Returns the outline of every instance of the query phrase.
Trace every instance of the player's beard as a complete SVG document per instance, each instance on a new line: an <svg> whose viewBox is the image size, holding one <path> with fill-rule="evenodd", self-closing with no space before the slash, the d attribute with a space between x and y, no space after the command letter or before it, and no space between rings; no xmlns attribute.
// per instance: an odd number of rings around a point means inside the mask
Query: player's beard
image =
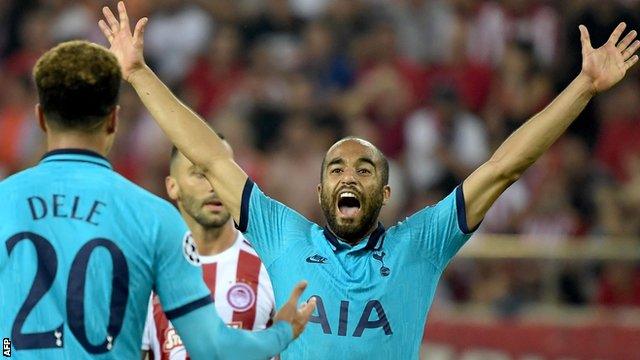
<svg viewBox="0 0 640 360"><path fill-rule="evenodd" d="M220 227L227 223L230 218L230 213L225 209L217 213L212 213L205 210L203 205L210 199L199 200L194 197L182 193L180 196L180 200L184 211L203 227L207 229Z"/></svg>
<svg viewBox="0 0 640 360"><path fill-rule="evenodd" d="M321 207L329 227L334 234L343 240L352 244L356 243L365 237L367 233L378 221L378 217L382 207L383 201L383 193L382 189L373 193L367 198L363 197L360 201L360 205L359 216L351 222L340 224L338 220L337 210L337 205L338 197L328 191L327 192L323 186L321 200Z"/></svg>

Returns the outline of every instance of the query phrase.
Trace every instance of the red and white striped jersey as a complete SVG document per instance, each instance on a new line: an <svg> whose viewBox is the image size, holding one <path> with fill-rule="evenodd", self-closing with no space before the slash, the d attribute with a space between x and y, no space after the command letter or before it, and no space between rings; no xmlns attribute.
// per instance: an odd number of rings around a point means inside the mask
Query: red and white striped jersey
<svg viewBox="0 0 640 360"><path fill-rule="evenodd" d="M261 330L266 328L275 312L275 304L272 285L264 266L253 249L239 231L236 240L233 246L219 254L211 256L200 256L204 279L211 292L215 302L216 309L222 319L230 326L252 330ZM171 360L179 360L188 359L187 352L175 330L164 314L157 296L153 293L150 302L141 347L145 351L151 351L152 359Z"/></svg>

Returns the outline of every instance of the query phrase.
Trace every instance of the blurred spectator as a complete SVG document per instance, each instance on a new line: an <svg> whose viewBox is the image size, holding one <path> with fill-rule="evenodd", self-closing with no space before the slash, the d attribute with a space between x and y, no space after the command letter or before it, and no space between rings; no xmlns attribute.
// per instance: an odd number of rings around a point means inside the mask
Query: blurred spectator
<svg viewBox="0 0 640 360"><path fill-rule="evenodd" d="M596 146L596 156L603 166L608 170L620 181L625 181L628 177L625 167L629 157L640 154L640 111L640 89L637 83L629 81L622 84L607 95L602 104L602 126Z"/></svg>
<svg viewBox="0 0 640 360"><path fill-rule="evenodd" d="M199 7L191 3L178 0L157 0L156 11L151 18L145 32L145 48L147 56L152 63L156 64L159 75L169 83L174 84L185 76L187 70L193 62L194 56L204 49L207 41L212 35L213 22L210 16Z"/></svg>
<svg viewBox="0 0 640 360"><path fill-rule="evenodd" d="M524 41L532 44L535 59L544 64L551 64L555 59L558 38L559 24L558 26L559 16L555 10L541 1L513 0L479 2L474 24L469 33L469 50L472 57L482 61L498 65L504 55L508 43L514 41Z"/></svg>
<svg viewBox="0 0 640 360"><path fill-rule="evenodd" d="M610 307L619 306L640 306L640 273L633 264L625 263L609 263L604 269L598 289L597 300L598 304Z"/></svg>
<svg viewBox="0 0 640 360"><path fill-rule="evenodd" d="M219 109L229 103L233 95L242 84L245 74L244 65L240 57L241 46L239 33L234 27L225 26L218 29L210 44L207 53L198 58L186 78L186 88L194 95L195 108L200 115L207 117L216 113Z"/></svg>
<svg viewBox="0 0 640 360"><path fill-rule="evenodd" d="M452 88L440 88L435 95L432 108L424 109L418 111L409 117L405 130L405 134L407 146L406 157L410 177L413 187L419 191L430 189L445 193L450 191L483 162L487 160L489 155L488 140L480 119L474 115L464 110L456 93Z"/></svg>
<svg viewBox="0 0 640 360"><path fill-rule="evenodd" d="M388 11L393 18L395 28L398 35L398 46L401 54L414 62L426 64L438 63L444 59L448 59L452 56L450 49L455 28L450 25L455 22L454 14L450 2L438 0L434 1L418 0L402 0L387 3Z"/></svg>

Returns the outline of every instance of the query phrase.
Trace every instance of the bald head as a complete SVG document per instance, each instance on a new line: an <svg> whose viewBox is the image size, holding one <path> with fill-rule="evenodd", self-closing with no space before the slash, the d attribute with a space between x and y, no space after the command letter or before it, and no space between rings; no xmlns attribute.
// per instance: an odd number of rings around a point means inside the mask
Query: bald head
<svg viewBox="0 0 640 360"><path fill-rule="evenodd" d="M321 169L321 183L323 179L326 169L330 163L339 159L341 154L345 152L357 152L362 154L363 158L367 158L371 160L374 166L379 172L383 185L387 185L389 178L389 164L384 154L374 145L369 141L356 137L346 137L333 144L324 156Z"/></svg>

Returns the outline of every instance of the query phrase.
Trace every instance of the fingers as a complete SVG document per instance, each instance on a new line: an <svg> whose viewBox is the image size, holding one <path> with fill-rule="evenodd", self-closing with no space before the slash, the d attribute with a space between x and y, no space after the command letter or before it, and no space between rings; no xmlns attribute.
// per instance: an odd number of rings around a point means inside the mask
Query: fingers
<svg viewBox="0 0 640 360"><path fill-rule="evenodd" d="M633 43L622 52L622 56L625 61L629 59L638 49L640 46L640 42L639 40L635 40Z"/></svg>
<svg viewBox="0 0 640 360"><path fill-rule="evenodd" d="M633 66L637 63L639 58L638 55L633 55L632 57L625 61L625 71L632 67Z"/></svg>
<svg viewBox="0 0 640 360"><path fill-rule="evenodd" d="M119 27L118 21L117 20L114 15L109 8L105 6L102 10L107 22L109 25L112 33L114 34L118 31Z"/></svg>
<svg viewBox="0 0 640 360"><path fill-rule="evenodd" d="M617 46L618 50L623 51L627 48L636 37L638 33L634 30L633 30L627 34L618 44Z"/></svg>
<svg viewBox="0 0 640 360"><path fill-rule="evenodd" d="M614 45L617 43L624 30L626 27L626 23L622 22L614 29L608 40L608 42Z"/></svg>
<svg viewBox="0 0 640 360"><path fill-rule="evenodd" d="M135 27L133 36L135 44L141 44L143 43L144 31L146 27L147 21L148 23L148 18L144 17L137 22Z"/></svg>
<svg viewBox="0 0 640 360"><path fill-rule="evenodd" d="M130 26L128 16L124 2L120 1L117 6L118 10L120 26L120 30L126 31L130 34Z"/></svg>
<svg viewBox="0 0 640 360"><path fill-rule="evenodd" d="M98 23L100 29L110 43L111 43L113 39L113 35L110 28L109 27L104 20L100 20Z"/></svg>
<svg viewBox="0 0 640 360"><path fill-rule="evenodd" d="M580 25L579 28L581 36L580 39L581 39L582 49L582 55L584 56L589 52L593 50L591 43L589 34L587 29L584 25Z"/></svg>
<svg viewBox="0 0 640 360"><path fill-rule="evenodd" d="M298 301L300 297L306 288L307 287L307 283L306 281L302 281L297 284L296 285L288 301L290 303L297 307Z"/></svg>
<svg viewBox="0 0 640 360"><path fill-rule="evenodd" d="M305 321L305 324L315 309L316 307L316 298L312 297L309 301L302 306L299 310Z"/></svg>

